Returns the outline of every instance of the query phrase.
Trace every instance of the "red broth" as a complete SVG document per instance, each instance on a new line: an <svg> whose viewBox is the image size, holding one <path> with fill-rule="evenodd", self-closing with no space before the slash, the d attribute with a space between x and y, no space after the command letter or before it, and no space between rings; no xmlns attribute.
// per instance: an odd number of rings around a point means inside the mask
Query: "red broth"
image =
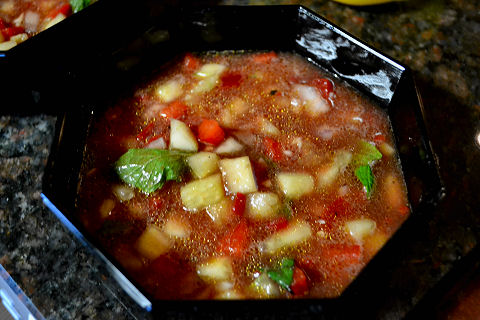
<svg viewBox="0 0 480 320"><path fill-rule="evenodd" d="M77 205L80 219L86 228L147 292L157 299L203 299L318 298L338 296L409 215L409 204L388 118L384 112L347 86L297 55L270 52L266 53L223 53L195 55L188 54L166 68L150 82L137 89L133 96L111 107L93 124L88 141Z"/></svg>

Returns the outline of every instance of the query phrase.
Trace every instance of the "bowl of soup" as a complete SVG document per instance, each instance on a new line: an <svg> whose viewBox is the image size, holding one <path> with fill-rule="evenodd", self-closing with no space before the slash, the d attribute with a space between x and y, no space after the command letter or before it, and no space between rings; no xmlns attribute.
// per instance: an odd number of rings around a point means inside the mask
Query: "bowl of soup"
<svg viewBox="0 0 480 320"><path fill-rule="evenodd" d="M84 93L59 118L56 138L44 178L43 198L48 207L108 265L130 294L145 308L211 309L228 311L231 302L243 310L320 310L329 304L348 303L359 293L369 294L377 270L407 234L410 220L425 218L443 191L422 122L421 107L409 69L365 44L302 6L181 8L164 6L143 2L146 28L111 52L106 52L70 82Z"/></svg>

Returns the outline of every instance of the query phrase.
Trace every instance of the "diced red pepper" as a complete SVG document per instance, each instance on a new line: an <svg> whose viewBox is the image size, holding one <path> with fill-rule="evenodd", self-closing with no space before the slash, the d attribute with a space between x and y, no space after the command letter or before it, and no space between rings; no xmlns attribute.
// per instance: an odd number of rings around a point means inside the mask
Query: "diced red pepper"
<svg viewBox="0 0 480 320"><path fill-rule="evenodd" d="M201 142L217 145L221 143L224 140L225 134L223 130L217 121L212 119L204 119L198 128L198 137Z"/></svg>
<svg viewBox="0 0 480 320"><path fill-rule="evenodd" d="M220 241L218 251L221 253L230 255L239 258L241 257L248 246L248 237L249 231L248 226L245 220L243 220L233 229Z"/></svg>
<svg viewBox="0 0 480 320"><path fill-rule="evenodd" d="M333 244L325 247L321 252L322 256L325 260L325 261L329 261L333 263L352 264L357 264L360 262L361 254L361 248L359 245L339 244Z"/></svg>
<svg viewBox="0 0 480 320"><path fill-rule="evenodd" d="M328 99L331 92L333 92L333 84L329 79L323 78L317 78L313 80L312 83L320 92L323 98Z"/></svg>
<svg viewBox="0 0 480 320"><path fill-rule="evenodd" d="M233 201L232 211L238 216L243 216L245 210L246 204L246 196L243 194L239 192L238 191L235 195L234 202Z"/></svg>
<svg viewBox="0 0 480 320"><path fill-rule="evenodd" d="M201 63L199 59L191 54L192 53L186 53L185 55L183 64L185 68L186 69L191 72L192 72L199 68Z"/></svg>
<svg viewBox="0 0 480 320"><path fill-rule="evenodd" d="M257 63L269 63L273 60L277 58L277 54L276 53L272 51L273 52L261 53L257 54L253 56L253 61Z"/></svg>
<svg viewBox="0 0 480 320"><path fill-rule="evenodd" d="M154 127L154 122L150 122L147 126L145 126L137 136L136 139L139 141L144 141L151 135L152 135Z"/></svg>
<svg viewBox="0 0 480 320"><path fill-rule="evenodd" d="M173 101L163 109L161 111L161 116L170 119L178 119L186 115L188 111L188 106L183 103L179 101Z"/></svg>
<svg viewBox="0 0 480 320"><path fill-rule="evenodd" d="M24 33L25 31L23 27L11 26L12 27L3 28L1 31L5 39L5 40L9 40L12 36L14 36L18 34Z"/></svg>
<svg viewBox="0 0 480 320"><path fill-rule="evenodd" d="M298 296L305 295L308 291L308 280L303 270L295 266L293 272L293 280L291 286L290 284L290 288L294 294L294 295Z"/></svg>
<svg viewBox="0 0 480 320"><path fill-rule="evenodd" d="M70 15L72 12L71 4L67 3L65 4L64 4L60 7L57 9L52 11L47 17L51 19L55 18L57 15L62 14L66 17Z"/></svg>
<svg viewBox="0 0 480 320"><path fill-rule="evenodd" d="M282 160L283 156L283 149L280 143L277 141L269 137L265 137L263 140L263 148L265 153L269 158L275 162L278 162Z"/></svg>
<svg viewBox="0 0 480 320"><path fill-rule="evenodd" d="M239 87L242 79L242 75L240 73L236 73L228 72L221 76L222 87L227 88L234 88Z"/></svg>
<svg viewBox="0 0 480 320"><path fill-rule="evenodd" d="M288 227L288 220L284 217L278 217L268 222L268 223L265 227L266 230L272 232L272 233L275 232L285 229Z"/></svg>

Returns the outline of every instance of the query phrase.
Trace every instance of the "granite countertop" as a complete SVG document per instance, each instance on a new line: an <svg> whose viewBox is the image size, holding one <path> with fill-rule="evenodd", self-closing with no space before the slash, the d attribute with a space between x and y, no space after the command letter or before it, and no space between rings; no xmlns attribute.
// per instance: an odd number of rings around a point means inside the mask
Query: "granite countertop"
<svg viewBox="0 0 480 320"><path fill-rule="evenodd" d="M424 234L416 237L424 244L421 249L411 248L417 258L404 263L402 272L415 273L419 283L406 293L405 301L386 302L378 313L378 319L399 319L405 317L405 310L409 310L463 258L480 242L480 203L478 195L480 188L480 141L476 141L480 128L480 1L452 0L410 1L373 7L351 7L328 1L255 1L227 0L221 4L287 4L298 3L310 8L370 44L412 68L423 99L427 128L434 151L438 157L441 175L446 187L446 196L436 209L435 215ZM98 260L90 254L42 203L40 196L42 178L54 132L56 116L44 114L22 116L6 114L0 117L0 262L47 319L84 319L88 318L111 319L150 319L151 315L137 306L120 288Z"/></svg>

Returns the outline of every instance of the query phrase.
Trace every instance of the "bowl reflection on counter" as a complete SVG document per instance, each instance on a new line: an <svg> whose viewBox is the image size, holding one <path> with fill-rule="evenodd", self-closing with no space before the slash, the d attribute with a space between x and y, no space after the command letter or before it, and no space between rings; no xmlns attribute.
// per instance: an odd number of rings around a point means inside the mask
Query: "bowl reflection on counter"
<svg viewBox="0 0 480 320"><path fill-rule="evenodd" d="M123 269L108 255L97 249L98 243L89 237L75 213L75 203L85 142L93 114L99 113L135 85L137 81L182 52L193 51L260 50L290 51L301 55L363 93L387 111L392 124L412 208L412 216L368 265L340 298L297 301L242 301L241 306L246 310L303 310L310 309L320 310L329 305L340 305L357 304L376 290L380 293L385 289L379 279L389 268L381 269L386 264L395 261L395 249L404 241L408 241L408 235L416 219L427 219L432 207L438 202L444 191L438 175L435 159L424 129L421 103L409 69L382 54L302 6L181 8L164 6L153 2L137 2L135 11L143 13L133 18L143 22L137 24L138 32L132 37L115 47L100 53L81 70L75 66L75 76L67 79L66 84L86 94L71 102L69 108L58 119L56 135L44 177L43 192L44 202L92 251L109 265L136 301L149 310L151 301L154 309L169 308L175 310L191 310L219 308L217 302L213 304L206 301L181 301L175 302L155 301L122 274ZM228 311L228 302L223 302L224 311ZM114 19L109 23L123 23Z"/></svg>

